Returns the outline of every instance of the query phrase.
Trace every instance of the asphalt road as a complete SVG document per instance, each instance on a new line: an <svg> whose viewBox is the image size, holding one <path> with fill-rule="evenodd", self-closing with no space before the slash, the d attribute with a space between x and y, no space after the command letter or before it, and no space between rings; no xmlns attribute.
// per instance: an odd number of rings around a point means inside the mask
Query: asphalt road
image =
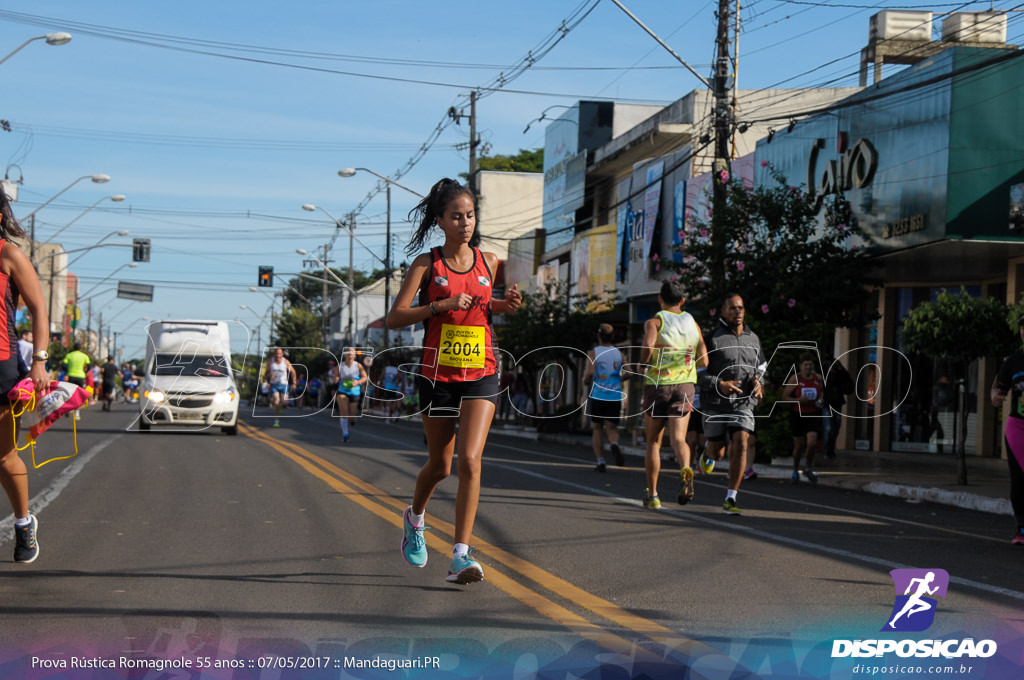
<svg viewBox="0 0 1024 680"><path fill-rule="evenodd" d="M1000 639L1024 605L1018 556L1005 540L1004 525L981 513L777 480L751 480L741 488L742 517L723 516L724 474L698 477L696 501L684 507L668 501L661 512L642 509L643 470L634 466L596 475L587 450L493 435L485 452L483 493L473 541L487 580L464 587L446 583L456 479L443 482L428 508L430 562L422 570L408 566L400 556L401 518L425 455L419 423L361 419L348 445L341 445L337 422L323 414L284 418L277 429L269 418L246 415L238 436L157 428L145 434L134 430L132 406L118 404L111 414L87 408L78 429L78 455L30 471L34 510L40 518L40 559L28 566L0 560L0 673L31 658L190 657L248 664L231 677L288 677L286 671L261 667L272 657L321 668L324 677L347 677L336 659L389 654L404 658L437 657L452 677L470 677L476 668L495 668L493 678L555 665L678 668L683 664L761 669L773 659L796 658L799 665L828 664L820 655L836 639L875 638L893 609L894 587L888 571L898 568L947 569L951 584L927 636ZM70 454L71 421L66 418L41 437L35 462ZM663 501L676 497L675 470L666 470L660 487ZM7 561L13 544L8 536L0 550Z"/></svg>

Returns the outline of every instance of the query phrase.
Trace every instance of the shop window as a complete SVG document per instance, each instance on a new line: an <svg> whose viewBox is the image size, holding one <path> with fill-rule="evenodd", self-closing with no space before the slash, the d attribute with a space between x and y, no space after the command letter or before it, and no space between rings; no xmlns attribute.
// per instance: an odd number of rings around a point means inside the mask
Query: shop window
<svg viewBox="0 0 1024 680"><path fill-rule="evenodd" d="M848 425L852 422L854 431L855 448L859 450L873 450L876 407L876 394L879 378L877 366L878 356L878 321L873 321L861 328L858 335L857 350L847 364L855 383L855 391L849 400L854 418ZM876 292L868 303L871 309L878 309L878 295Z"/></svg>
<svg viewBox="0 0 1024 680"><path fill-rule="evenodd" d="M969 454L976 453L975 438L977 423L976 406L977 402L978 362L973 360L963 374L953 362L909 353L903 345L901 332L904 320L911 309L921 303L935 300L943 287L907 287L897 289L896 294L898 321L896 337L896 349L906 355L909 363L899 362L894 367L893 395L908 395L895 409L891 423L891 448L896 451L917 451L935 453L953 453L956 439L962 436L960 423L957 418L958 399L962 398L967 413L965 452ZM977 297L981 295L980 286L967 287L968 294ZM959 382L964 380L962 397L959 392Z"/></svg>

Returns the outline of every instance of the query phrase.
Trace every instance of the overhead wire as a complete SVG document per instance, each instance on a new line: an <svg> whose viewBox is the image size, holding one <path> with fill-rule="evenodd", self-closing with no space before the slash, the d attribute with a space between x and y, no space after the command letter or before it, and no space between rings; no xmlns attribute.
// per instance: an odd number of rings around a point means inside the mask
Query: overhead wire
<svg viewBox="0 0 1024 680"><path fill-rule="evenodd" d="M600 0L585 0L555 29L545 37L537 47L532 49L511 68L508 73L504 71L487 83L476 88L472 88L472 92L483 98L500 90L507 90L506 86L521 76L541 59L546 56L598 6ZM462 110L470 104L469 95L464 95L458 99L432 131L419 150L388 178L397 181L414 168L430 150L446 129L458 121ZM356 206L352 214L360 214L376 196L380 194L388 184L382 179ZM336 229L328 245L327 251L331 249L342 229Z"/></svg>
<svg viewBox="0 0 1024 680"><path fill-rule="evenodd" d="M809 114L801 106L793 110L769 117L751 118L752 119L742 118L745 123L760 122L768 122L788 118L799 118ZM813 89L823 89L829 85L833 85L849 76L844 76L831 80L814 84ZM806 75L827 66L857 55L857 52L832 61L808 71L800 75ZM745 103L747 107L752 108L757 104L756 98L748 92ZM764 93L766 97L771 95L767 94L779 84L787 81L780 81L779 83L754 91ZM962 9L974 3L968 2L952 3L950 5ZM791 99L800 96L800 91L795 91L785 97ZM776 102L776 104L784 102L786 98ZM1015 16L1012 20L1016 20Z"/></svg>

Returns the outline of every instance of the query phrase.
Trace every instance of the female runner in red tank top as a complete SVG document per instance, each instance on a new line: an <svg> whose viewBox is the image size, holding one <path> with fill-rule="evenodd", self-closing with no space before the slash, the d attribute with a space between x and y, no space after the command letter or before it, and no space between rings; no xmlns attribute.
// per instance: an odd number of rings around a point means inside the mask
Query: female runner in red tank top
<svg viewBox="0 0 1024 680"><path fill-rule="evenodd" d="M14 561L24 563L35 561L39 553L37 534L38 519L29 511L29 497L27 467L18 454L15 441L15 424L8 392L25 376L24 368L19 365L19 356L15 326L15 314L20 299L26 304L33 323L33 341L34 351L28 373L34 384L37 396L49 391L49 376L46 369L47 349L49 342L49 320L40 285L34 267L22 251L7 239L12 237L23 238L25 233L14 217L6 194L0 188L0 317L3 321L3 335L0 339L0 482L11 504L15 519L15 538Z"/></svg>
<svg viewBox="0 0 1024 680"><path fill-rule="evenodd" d="M441 179L414 210L419 224L406 251L411 254L420 251L435 224L444 235L444 244L414 258L387 318L388 328L397 329L421 322L425 323L424 352L419 379L420 405L428 449L428 459L417 478L412 504L405 510L402 549L405 560L416 567L424 567L428 557L423 535L426 506L437 485L449 476L456 444L456 417L459 423L458 450L458 479L453 556L447 581L466 584L484 579L481 565L471 556L469 545L480 495L481 458L499 394L491 315L516 311L523 298L514 285L503 300L492 299L493 275L499 263L497 256L470 245L476 230L476 198L472 191L455 180Z"/></svg>
<svg viewBox="0 0 1024 680"><path fill-rule="evenodd" d="M783 394L784 400L796 402L790 414L790 426L794 444L793 453L793 469L790 481L797 484L800 480L800 466L802 457L806 453L806 465L803 470L804 475L811 484L818 482L813 466L818 439L823 427L824 380L814 369L817 362L817 354L810 352L800 354L800 363L795 382L784 389Z"/></svg>

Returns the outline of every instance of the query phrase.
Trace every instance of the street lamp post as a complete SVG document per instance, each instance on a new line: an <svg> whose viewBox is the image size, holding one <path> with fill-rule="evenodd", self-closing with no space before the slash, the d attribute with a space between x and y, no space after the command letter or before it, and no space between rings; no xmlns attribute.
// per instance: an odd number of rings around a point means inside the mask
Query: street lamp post
<svg viewBox="0 0 1024 680"><path fill-rule="evenodd" d="M285 298L283 290L279 293L275 293L272 295L260 290L259 288L254 286L249 288L249 292L259 292L266 296L270 300L271 310L271 315L270 324L268 330L270 336L272 336L274 330L275 316L273 312L273 307L276 302L275 298L280 294L281 300L281 310L280 314L283 315L284 311Z"/></svg>
<svg viewBox="0 0 1024 680"><path fill-rule="evenodd" d="M3 63L30 43L36 40L44 39L47 44L56 46L63 45L69 42L72 38L71 34L64 32L56 32L31 38L27 40L14 50L0 60L0 64Z"/></svg>
<svg viewBox="0 0 1024 680"><path fill-rule="evenodd" d="M110 279L120 271L125 268L135 268L139 265L135 262L123 264L97 283L87 291L81 295L83 299L102 284ZM102 317L102 313L99 318L97 337L97 347L101 349ZM89 300L86 330L87 328L87 335L90 328L91 330L92 301Z"/></svg>
<svg viewBox="0 0 1024 680"><path fill-rule="evenodd" d="M262 364L261 347L261 332L262 326L266 321L267 312L262 316L244 304L239 305L239 309L246 310L253 314L259 320L259 324L257 326L257 355ZM273 312L273 301L268 309L271 319L270 328L268 334L268 340L272 342Z"/></svg>
<svg viewBox="0 0 1024 680"><path fill-rule="evenodd" d="M324 267L324 272L332 277L339 285L348 289L351 296L354 291L345 284L327 265L325 261L310 253L305 249L301 248L297 248L295 252L300 255L306 256L310 257ZM320 279L323 288L322 299L322 314L324 333L324 344L327 345L328 313L328 301L327 288L330 283L326 277ZM303 276L300 272L299 277Z"/></svg>
<svg viewBox="0 0 1024 680"><path fill-rule="evenodd" d="M114 320L129 309L133 308L134 303L139 301L132 300L124 307L105 322L108 333L108 342L111 334L114 338L114 349L109 352L109 356L116 357L116 332L111 331ZM97 335L97 345L102 356L104 344L102 332L103 330L102 313L100 311ZM101 307L101 309L106 307L108 303Z"/></svg>
<svg viewBox="0 0 1024 680"><path fill-rule="evenodd" d="M126 196L119 194L104 197L98 200L88 207L72 220L62 227L45 241L40 244L52 243L60 234L75 223L79 219L102 202L109 199L113 202L121 202L125 200Z"/></svg>
<svg viewBox="0 0 1024 680"><path fill-rule="evenodd" d="M94 290L102 284L110 279L119 272L125 268L137 268L139 263L133 262L123 264L98 282L79 297L85 298Z"/></svg>
<svg viewBox="0 0 1024 680"><path fill-rule="evenodd" d="M117 230L108 233L93 245L97 246L101 245L106 239L116 235L122 237L130 235L129 230ZM69 268L76 262L86 255L83 251L81 254L69 261L65 267L65 269ZM128 246L128 244L124 244L122 245ZM65 253L72 251L64 251Z"/></svg>
<svg viewBox="0 0 1024 680"><path fill-rule="evenodd" d="M110 181L110 176L103 174L95 174L91 175L84 175L74 180L64 188L28 214L21 218L21 221L31 218L39 211L72 187L79 182L86 179L90 179L93 183L102 184ZM33 221L30 246L30 261L34 261L35 241L34 219Z"/></svg>
<svg viewBox="0 0 1024 680"><path fill-rule="evenodd" d="M347 333L350 342L353 335L353 304L354 282L354 241L356 240L354 234L354 216L350 216L349 224L346 225L321 206L312 204L303 204L301 209L311 212L317 210L323 212L335 222L336 228L344 229L348 232L349 238L349 255L348 286L350 299L348 301L348 307L349 315ZM326 285L323 292L326 297Z"/></svg>
<svg viewBox="0 0 1024 680"><path fill-rule="evenodd" d="M149 321L149 317L142 316L136 319L129 324L121 331L117 331L113 332L113 336L114 340L112 353L118 363L121 363L117 353L117 335L123 335L139 321Z"/></svg>
<svg viewBox="0 0 1024 680"><path fill-rule="evenodd" d="M42 258L36 266L37 272L41 267L42 263L60 255L65 255L75 252L83 252L102 247L131 247L130 244L120 244L98 243L91 246L52 253ZM57 274L66 270L70 265L70 263L63 265L58 271L51 263L49 277L49 297L48 306L52 328L53 322L52 310L54 293L54 280Z"/></svg>
<svg viewBox="0 0 1024 680"><path fill-rule="evenodd" d="M389 347L389 331L386 319L389 311L390 303L391 257L391 185L397 186L421 198L425 196L387 177L367 168L360 167L344 168L338 171L339 176L345 178L354 176L360 170L370 173L386 183L386 238L385 261L385 289L384 312L384 345L385 349Z"/></svg>

